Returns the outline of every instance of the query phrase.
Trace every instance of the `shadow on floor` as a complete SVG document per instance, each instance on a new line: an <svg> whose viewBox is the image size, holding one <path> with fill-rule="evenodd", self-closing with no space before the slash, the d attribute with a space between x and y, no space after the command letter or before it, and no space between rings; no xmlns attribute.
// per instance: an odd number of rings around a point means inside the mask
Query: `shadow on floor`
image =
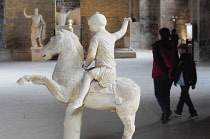
<svg viewBox="0 0 210 139"><path fill-rule="evenodd" d="M151 124L140 127L137 127L134 135L132 139L209 139L210 137L210 131L209 133L210 125L210 116L204 119L198 119L190 121L189 120L183 121L178 121L178 118L172 117L170 118L172 119L169 123L164 125L159 121L156 122ZM118 139L122 138L122 132L119 132L108 135L104 135L86 138L89 139Z"/></svg>
<svg viewBox="0 0 210 139"><path fill-rule="evenodd" d="M92 137L86 138L87 139L118 139L122 138L123 133L117 132L119 133L114 133L109 135L105 135Z"/></svg>
<svg viewBox="0 0 210 139"><path fill-rule="evenodd" d="M183 121L182 119L181 122L178 118L172 117L172 120L167 124L163 125L160 121L147 125L141 127L137 127L133 139L137 139L137 136L139 139L139 137L143 139L178 139L176 138L183 139L209 139L210 137L210 131L209 133L210 125L210 115L208 118L202 119L190 120L192 121L187 120Z"/></svg>

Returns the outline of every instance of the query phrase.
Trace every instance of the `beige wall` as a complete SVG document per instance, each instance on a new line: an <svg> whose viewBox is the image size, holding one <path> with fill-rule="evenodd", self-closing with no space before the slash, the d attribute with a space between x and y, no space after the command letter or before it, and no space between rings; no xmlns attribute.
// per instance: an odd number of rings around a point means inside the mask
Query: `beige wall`
<svg viewBox="0 0 210 139"><path fill-rule="evenodd" d="M129 7L130 0L80 0L81 13L82 29L82 45L86 48L88 48L90 39L91 39L91 33L87 24L87 22L90 16L91 16L97 12L97 11L103 14L107 17L107 25L106 29L110 32L112 33L118 31L121 27L124 17L128 17L129 15ZM116 47L124 47L124 40L123 38L116 42ZM127 31L126 36L130 36L129 30L128 28L128 33Z"/></svg>
<svg viewBox="0 0 210 139"><path fill-rule="evenodd" d="M31 45L30 36L31 29L30 31L31 21L31 19L25 18L23 13L23 9L27 7L26 12L29 16L34 14L34 9L37 8L39 9L39 14L42 14L45 21L47 25L46 31L47 37L46 42L48 41L50 37L54 35L55 23L55 0L9 0L5 0L6 4L6 30L7 44L7 48L12 49L30 49Z"/></svg>

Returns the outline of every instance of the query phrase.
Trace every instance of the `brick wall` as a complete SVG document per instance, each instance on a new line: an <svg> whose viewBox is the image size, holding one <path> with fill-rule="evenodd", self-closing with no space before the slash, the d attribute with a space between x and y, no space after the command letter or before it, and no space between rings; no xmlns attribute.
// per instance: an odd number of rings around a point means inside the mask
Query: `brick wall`
<svg viewBox="0 0 210 139"><path fill-rule="evenodd" d="M39 14L43 15L43 17L45 21L47 26L46 31L47 38L45 42L49 41L49 38L54 35L55 23L55 1L53 0L5 0L6 4L6 26L7 26L6 30L7 44L7 48L14 49L30 49L31 45L30 37L31 29L30 30L31 24L31 19L25 18L24 16L23 9L27 7L26 12L29 16L34 14L34 9L37 8L39 9Z"/></svg>
<svg viewBox="0 0 210 139"><path fill-rule="evenodd" d="M0 0L0 50L2 48L6 48L6 37L5 32L6 34L5 29L5 20L4 5L4 0Z"/></svg>
<svg viewBox="0 0 210 139"><path fill-rule="evenodd" d="M121 28L122 23L124 19L124 17L128 17L129 15L129 8L130 0L80 0L81 12L82 32L82 45L86 48L88 48L90 39L91 39L92 35L89 29L87 22L89 18L90 17L98 11L99 13L104 14L107 18L107 23L106 30L112 33L116 32L117 31ZM122 38L116 42L116 47L124 47L124 39ZM126 36L129 36L129 27L128 30L126 34Z"/></svg>
<svg viewBox="0 0 210 139"><path fill-rule="evenodd" d="M130 11L131 13L131 17L137 21L138 23L139 19L139 1L141 0L131 0L131 6L129 7L131 7Z"/></svg>
<svg viewBox="0 0 210 139"><path fill-rule="evenodd" d="M176 16L178 17L176 21L176 28L181 39L186 39L186 30L185 23L187 23L191 22L190 17L190 0L161 0L160 6L161 22L161 27L166 27L170 29L171 31L174 27L174 24L172 20L172 16Z"/></svg>

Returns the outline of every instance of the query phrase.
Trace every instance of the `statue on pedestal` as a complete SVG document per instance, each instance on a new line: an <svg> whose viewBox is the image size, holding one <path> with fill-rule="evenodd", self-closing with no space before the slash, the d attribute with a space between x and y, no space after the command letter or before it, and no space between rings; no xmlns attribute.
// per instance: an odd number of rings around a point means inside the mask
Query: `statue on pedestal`
<svg viewBox="0 0 210 139"><path fill-rule="evenodd" d="M24 15L26 18L30 18L32 19L31 32L31 41L32 47L38 47L37 40L38 40L40 46L43 47L42 41L46 38L45 37L46 23L44 22L43 17L42 15L38 14L38 8L34 9L34 15L27 15L26 12L26 8L24 8Z"/></svg>
<svg viewBox="0 0 210 139"><path fill-rule="evenodd" d="M81 19L80 14L80 8L79 8L72 10L71 10L67 12L66 11L65 7L62 7L60 11L61 12L56 12L56 24L59 25L64 26L66 23L66 19L68 22L70 18L74 23L74 25L79 25L81 24L80 21L81 23L80 19L81 21L80 17Z"/></svg>
<svg viewBox="0 0 210 139"><path fill-rule="evenodd" d="M65 30L58 31L56 36L52 37L49 43L43 48L43 58L48 61L54 55L59 54L59 55L51 80L51 78L41 75L25 75L16 82L22 85L27 82L31 82L35 84L44 85L48 88L52 95L59 101L66 104L66 113L64 125L64 134L63 139L80 139L81 121L83 111L83 107L99 110L108 110L116 112L124 125L124 131L122 139L132 139L133 134L135 131L135 120L136 112L138 109L140 101L140 87L129 78L116 77L116 64L114 58L114 47L115 41L125 35L130 18L125 18L121 29L113 34L110 33L105 30L106 23L106 19L104 15L97 13L89 19L88 23L91 31L95 32L95 34L91 40L88 55L84 64L84 53L83 48L79 41L78 37L72 32ZM87 68L94 59L96 60L95 67L88 69Z"/></svg>
<svg viewBox="0 0 210 139"><path fill-rule="evenodd" d="M66 14L65 9L65 7L62 7L60 11L61 12L56 12L56 16L57 24L60 25L65 25L67 17L70 13L72 11L68 11Z"/></svg>

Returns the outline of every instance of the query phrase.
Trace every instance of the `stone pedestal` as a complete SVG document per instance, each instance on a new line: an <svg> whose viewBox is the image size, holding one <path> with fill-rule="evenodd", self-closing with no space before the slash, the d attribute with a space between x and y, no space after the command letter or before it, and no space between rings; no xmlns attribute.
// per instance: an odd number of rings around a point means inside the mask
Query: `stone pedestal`
<svg viewBox="0 0 210 139"><path fill-rule="evenodd" d="M42 49L45 47L31 47L31 51L32 61L44 61L43 57L42 56Z"/></svg>
<svg viewBox="0 0 210 139"><path fill-rule="evenodd" d="M115 53L115 58L136 58L136 52L131 48L115 48L115 52L114 55Z"/></svg>

